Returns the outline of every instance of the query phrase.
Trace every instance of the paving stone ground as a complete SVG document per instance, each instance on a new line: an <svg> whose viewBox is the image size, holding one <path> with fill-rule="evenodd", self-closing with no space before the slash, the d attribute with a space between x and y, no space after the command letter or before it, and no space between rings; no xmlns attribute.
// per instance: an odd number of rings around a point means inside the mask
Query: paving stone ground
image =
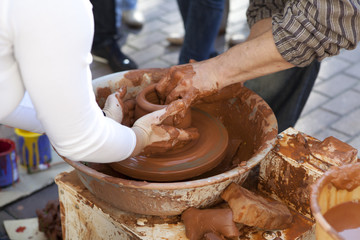
<svg viewBox="0 0 360 240"><path fill-rule="evenodd" d="M360 46L356 49L351 51L343 51L337 56L326 59L322 63L319 75L309 99L298 122L294 128L321 140L328 136L334 136L360 150ZM161 67L169 67L177 64L180 47L170 46L166 39L167 35L173 32L183 33L183 27L180 15L177 7L176 0L138 0L138 6L144 13L146 20L144 27L139 30L132 30L123 25L120 29L122 37L119 41L123 51L135 60L140 68ZM57 197L57 188L54 184L31 196L16 202L0 210L0 240L7 238L1 223L6 219L12 219L34 217L35 207L42 208L35 202L44 203ZM247 6L247 1L240 1L230 0L230 11L226 34L218 37L216 43L216 49L221 53L228 49L227 42L232 34L240 33L247 37L249 30L246 23L245 13ZM112 73L106 64L92 62L91 69L94 79L101 76Z"/></svg>

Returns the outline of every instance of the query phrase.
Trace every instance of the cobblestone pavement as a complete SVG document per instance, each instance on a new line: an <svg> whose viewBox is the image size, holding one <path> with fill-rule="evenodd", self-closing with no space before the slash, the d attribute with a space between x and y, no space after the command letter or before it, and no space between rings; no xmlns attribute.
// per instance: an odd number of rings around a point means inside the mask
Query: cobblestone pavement
<svg viewBox="0 0 360 240"><path fill-rule="evenodd" d="M334 136L360 150L360 47L357 49L350 51L343 51L337 56L324 60L321 66L320 72L315 84L314 88L299 120L295 127L298 130L317 138L321 140L328 136ZM145 13L146 22L144 26L141 30L133 30L129 29L125 26L121 27L120 31L123 36L119 43L122 45L122 50L137 62L140 68L159 67L168 67L177 64L180 47L172 46L167 42L166 37L172 32L184 33L183 26L176 2L176 0L138 0L138 7ZM216 47L219 52L227 51L228 46L227 42L232 34L236 33L240 33L247 37L249 30L247 26L245 14L248 3L245 1L240 1L230 0L230 10L226 34L217 38ZM94 62L91 66L94 78L110 73L110 69L105 65Z"/></svg>

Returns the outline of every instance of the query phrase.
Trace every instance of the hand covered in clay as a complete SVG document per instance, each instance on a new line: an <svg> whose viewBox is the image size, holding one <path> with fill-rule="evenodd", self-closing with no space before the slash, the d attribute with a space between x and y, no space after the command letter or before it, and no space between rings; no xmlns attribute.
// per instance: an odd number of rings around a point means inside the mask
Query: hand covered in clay
<svg viewBox="0 0 360 240"><path fill-rule="evenodd" d="M133 124L134 120L134 114L135 102L134 100L130 100L124 101L123 100L127 92L127 90L126 86L119 88L115 93L114 93L108 96L104 106L103 111L107 117L111 118L116 121L122 124L127 126L131 126Z"/></svg>
<svg viewBox="0 0 360 240"><path fill-rule="evenodd" d="M151 154L159 152L164 152L179 146L182 146L190 141L199 137L199 134L196 128L180 129L172 126L162 125L161 124L165 119L176 114L184 108L184 104L179 101L173 103L173 105L168 107L148 114L138 119L134 124L132 128L135 133L137 138L137 142L136 147L132 155L134 156L138 154L144 149L145 154Z"/></svg>
<svg viewBox="0 0 360 240"><path fill-rule="evenodd" d="M210 73L211 71L206 69L209 65L203 65L203 62L197 62L191 61L191 63L183 65L174 66L170 68L166 75L160 80L156 87L156 89L160 97L166 105L178 99L182 99L187 109L193 102L201 98L211 95L219 90L219 84L215 75Z"/></svg>
<svg viewBox="0 0 360 240"><path fill-rule="evenodd" d="M127 93L124 99L135 99L138 94L145 88L150 84L159 82L167 73L169 70L169 68L150 68L148 69L141 69L131 70L125 73L120 72L116 74L112 74L107 76L103 81L93 82L93 87L96 93L96 100L99 106L103 108L107 99L111 94L111 86L127 86ZM104 84L104 80L107 84Z"/></svg>

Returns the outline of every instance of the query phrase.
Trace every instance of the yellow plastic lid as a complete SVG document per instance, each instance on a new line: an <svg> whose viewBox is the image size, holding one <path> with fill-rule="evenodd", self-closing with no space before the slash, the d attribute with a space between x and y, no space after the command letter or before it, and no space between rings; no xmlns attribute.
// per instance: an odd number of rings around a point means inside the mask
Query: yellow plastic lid
<svg viewBox="0 0 360 240"><path fill-rule="evenodd" d="M17 128L14 129L16 130L14 130L17 135L25 138L27 137L28 138L33 138L41 136L42 134L32 132Z"/></svg>

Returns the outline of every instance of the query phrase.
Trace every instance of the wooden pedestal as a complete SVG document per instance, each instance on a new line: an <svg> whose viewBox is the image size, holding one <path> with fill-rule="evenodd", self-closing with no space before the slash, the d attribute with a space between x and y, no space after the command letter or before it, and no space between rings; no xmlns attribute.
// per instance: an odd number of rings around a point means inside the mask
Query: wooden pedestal
<svg viewBox="0 0 360 240"><path fill-rule="evenodd" d="M76 172L73 171L69 173L63 172L54 179L59 188L59 196L61 211L61 215L63 235L63 239L86 239L90 240L101 239L119 239L124 240L128 239L135 240L139 239L143 240L164 239L175 239L179 240L186 239L184 226L180 221L180 216L163 217L139 215L121 211L117 209L97 198L88 191L78 178Z"/></svg>

